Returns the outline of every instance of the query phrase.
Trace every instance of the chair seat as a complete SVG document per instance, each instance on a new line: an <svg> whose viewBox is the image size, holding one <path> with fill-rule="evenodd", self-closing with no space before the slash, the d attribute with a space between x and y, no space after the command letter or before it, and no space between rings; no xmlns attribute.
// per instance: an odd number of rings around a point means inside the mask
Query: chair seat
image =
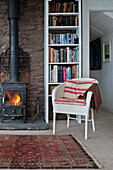
<svg viewBox="0 0 113 170"><path fill-rule="evenodd" d="M71 98L64 97L59 99L57 99L53 101L57 104L62 104L75 105L80 105L81 106L86 105L86 100L85 99Z"/></svg>

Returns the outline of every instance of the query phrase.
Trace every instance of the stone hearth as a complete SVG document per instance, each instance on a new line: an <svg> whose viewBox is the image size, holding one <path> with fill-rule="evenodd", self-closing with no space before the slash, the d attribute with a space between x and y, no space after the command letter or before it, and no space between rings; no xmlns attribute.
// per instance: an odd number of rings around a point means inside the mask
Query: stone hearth
<svg viewBox="0 0 113 170"><path fill-rule="evenodd" d="M49 128L47 123L46 123L41 115L38 115L37 117L33 122L32 124L32 119L31 117L27 118L26 123L23 123L22 119L18 119L14 118L16 119L14 120L10 118L11 119L6 119L4 124L3 122L2 124L2 122L0 118L0 130L47 130Z"/></svg>

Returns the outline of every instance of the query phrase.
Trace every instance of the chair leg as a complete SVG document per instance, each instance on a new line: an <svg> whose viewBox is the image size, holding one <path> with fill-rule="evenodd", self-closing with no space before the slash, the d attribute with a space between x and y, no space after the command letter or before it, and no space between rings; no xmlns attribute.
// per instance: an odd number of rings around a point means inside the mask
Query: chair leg
<svg viewBox="0 0 113 170"><path fill-rule="evenodd" d="M91 113L92 125L93 131L95 131L95 127L94 120L94 113L92 107L91 109Z"/></svg>
<svg viewBox="0 0 113 170"><path fill-rule="evenodd" d="M88 127L88 116L86 116L85 119L85 139L87 139Z"/></svg>
<svg viewBox="0 0 113 170"><path fill-rule="evenodd" d="M67 115L67 127L69 127L69 116L71 115Z"/></svg>
<svg viewBox="0 0 113 170"><path fill-rule="evenodd" d="M53 112L53 134L55 134L55 128L56 116L56 112Z"/></svg>

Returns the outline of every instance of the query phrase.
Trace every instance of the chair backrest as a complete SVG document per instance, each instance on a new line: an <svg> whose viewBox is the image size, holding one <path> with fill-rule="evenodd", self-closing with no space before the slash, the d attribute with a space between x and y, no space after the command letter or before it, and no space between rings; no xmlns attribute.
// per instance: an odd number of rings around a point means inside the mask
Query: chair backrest
<svg viewBox="0 0 113 170"><path fill-rule="evenodd" d="M98 81L94 79L90 78L77 78L75 79L67 80L66 85L64 89L64 97L73 98L78 98L79 95L83 95L89 87L95 83L99 84L98 83Z"/></svg>

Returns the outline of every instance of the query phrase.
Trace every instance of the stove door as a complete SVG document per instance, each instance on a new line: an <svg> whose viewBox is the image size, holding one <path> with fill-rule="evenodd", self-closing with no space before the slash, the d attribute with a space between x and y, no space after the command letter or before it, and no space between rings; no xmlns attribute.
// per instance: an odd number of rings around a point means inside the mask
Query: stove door
<svg viewBox="0 0 113 170"><path fill-rule="evenodd" d="M7 90L6 89L5 94L4 104L8 106L18 106L22 105L22 91L18 90Z"/></svg>

